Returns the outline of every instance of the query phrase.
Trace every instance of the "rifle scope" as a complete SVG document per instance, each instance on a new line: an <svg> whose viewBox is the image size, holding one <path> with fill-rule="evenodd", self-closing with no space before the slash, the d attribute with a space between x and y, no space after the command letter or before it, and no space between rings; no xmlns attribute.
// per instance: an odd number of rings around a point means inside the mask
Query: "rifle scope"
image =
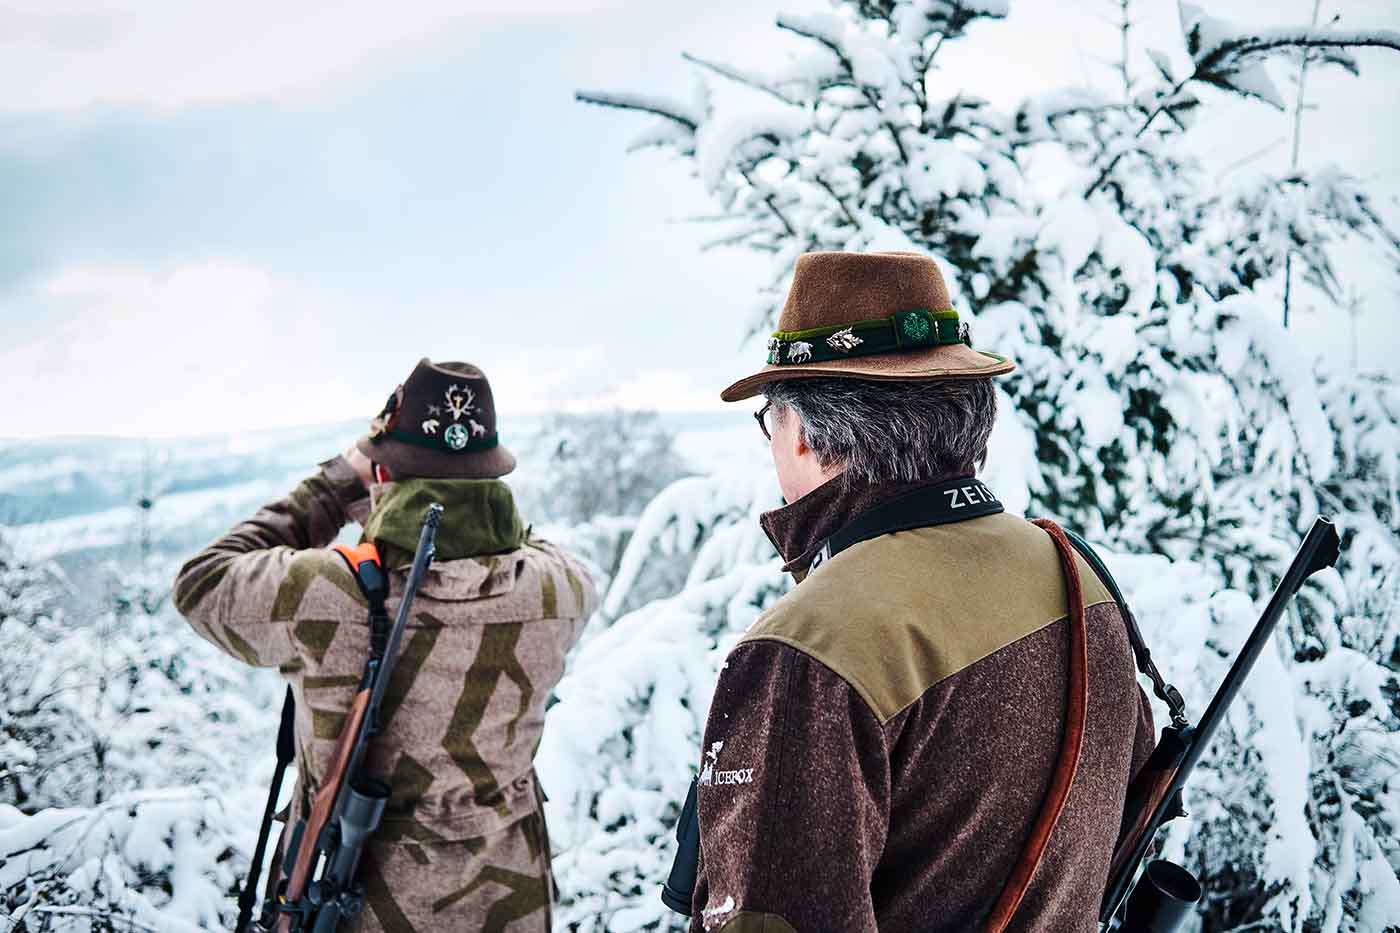
<svg viewBox="0 0 1400 933"><path fill-rule="evenodd" d="M1175 933L1191 913L1202 894L1201 885L1190 871L1172 862L1158 859L1149 863L1128 899L1124 920L1117 929L1122 933Z"/></svg>

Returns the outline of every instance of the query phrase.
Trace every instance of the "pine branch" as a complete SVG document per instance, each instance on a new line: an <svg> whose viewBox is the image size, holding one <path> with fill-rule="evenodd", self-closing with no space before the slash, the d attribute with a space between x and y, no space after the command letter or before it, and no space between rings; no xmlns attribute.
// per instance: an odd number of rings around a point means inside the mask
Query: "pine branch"
<svg viewBox="0 0 1400 933"><path fill-rule="evenodd" d="M577 101L605 107L648 113L676 122L693 132L698 128L699 117L677 102L665 98L636 94L618 94L602 91L577 91L574 96Z"/></svg>
<svg viewBox="0 0 1400 933"><path fill-rule="evenodd" d="M1140 138L1156 119L1177 100L1177 96L1190 81L1199 80L1227 64L1230 59L1284 47L1316 48L1385 47L1400 50L1400 32L1386 30L1374 31L1316 31L1309 29L1279 29L1259 32L1223 40L1195 57L1196 67L1192 74L1178 82L1159 101L1134 134L1134 138ZM1087 199L1105 183L1128 150L1117 152L1083 194Z"/></svg>
<svg viewBox="0 0 1400 933"><path fill-rule="evenodd" d="M776 22L779 28L820 43L835 55L847 73L851 76L853 84L866 98L875 109L880 110L880 103L873 90L859 82L856 78L853 64L838 43L829 36L807 27L788 17L780 15ZM903 164L909 164L909 158L898 129L892 122L887 119L882 122L889 131Z"/></svg>
<svg viewBox="0 0 1400 933"><path fill-rule="evenodd" d="M1197 59L1198 64L1218 64L1221 60L1230 56L1243 56L1285 47L1308 48L1335 48L1380 47L1400 51L1400 32L1389 30L1361 31L1322 31L1300 28L1286 28L1262 31L1234 37L1221 41L1202 57Z"/></svg>

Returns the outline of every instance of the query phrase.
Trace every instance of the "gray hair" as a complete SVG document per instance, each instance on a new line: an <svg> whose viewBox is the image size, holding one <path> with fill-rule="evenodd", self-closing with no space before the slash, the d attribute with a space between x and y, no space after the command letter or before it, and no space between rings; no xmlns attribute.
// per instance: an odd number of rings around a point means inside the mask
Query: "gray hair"
<svg viewBox="0 0 1400 933"><path fill-rule="evenodd" d="M780 419L790 410L798 414L807 445L815 452L824 468L841 465L849 479L868 483L913 482L973 471L986 457L988 440L997 414L995 392L990 379L951 379L920 381L877 381L842 378L801 378L770 383L764 391Z"/></svg>

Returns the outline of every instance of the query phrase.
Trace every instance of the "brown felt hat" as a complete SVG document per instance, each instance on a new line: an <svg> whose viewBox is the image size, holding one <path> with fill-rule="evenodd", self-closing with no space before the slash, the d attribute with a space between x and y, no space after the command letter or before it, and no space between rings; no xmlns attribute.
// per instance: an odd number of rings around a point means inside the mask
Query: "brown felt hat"
<svg viewBox="0 0 1400 933"><path fill-rule="evenodd" d="M972 350L967 323L958 319L939 268L931 258L914 252L810 252L798 257L789 294L767 348L769 361L760 371L734 383L720 395L727 403L753 397L768 383L796 378L833 377L888 381L991 377L1012 372L1015 365L1005 357Z"/></svg>
<svg viewBox="0 0 1400 933"><path fill-rule="evenodd" d="M496 478L510 473L516 465L515 457L499 443L492 392L486 376L473 364L458 362L434 363L425 357L389 398L380 414L373 419L369 433L357 442L358 449L374 462L385 465L395 476L477 479Z"/></svg>

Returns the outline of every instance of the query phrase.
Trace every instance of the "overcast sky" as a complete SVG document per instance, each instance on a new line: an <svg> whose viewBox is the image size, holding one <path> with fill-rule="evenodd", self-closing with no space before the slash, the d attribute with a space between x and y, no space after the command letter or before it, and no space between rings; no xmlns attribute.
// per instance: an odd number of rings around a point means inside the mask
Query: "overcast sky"
<svg viewBox="0 0 1400 933"><path fill-rule="evenodd" d="M716 408L718 389L759 362L761 349L740 342L766 261L735 251L700 252L707 230L679 220L712 208L684 165L658 154L624 155L639 120L573 103L576 87L687 93L694 78L680 51L749 64L789 47L771 23L778 9L818 9L822 0L721 0L704 4L601 0L508 0L463 2L157 2L10 0L0 14L0 387L9 403L0 436L96 433L171 435L302 424L371 414L420 356L477 361L490 374L505 413L608 404L685 409ZM1117 48L1107 0L1014 0L1009 22L984 28L1000 54L988 60L986 41L948 55L944 72L993 102L1009 103L1039 88L1114 80L1103 63ZM1373 181L1389 219L1400 224L1396 88L1400 86L1400 53L1362 52L1363 81L1318 72L1302 150L1304 167L1332 162ZM1203 155L1222 171L1243 172L1286 166L1288 119L1254 104L1215 110L1197 136ZM1359 336L1362 366L1400 375L1400 285L1371 249L1348 250L1343 275L1367 302ZM1209 3L1220 16L1306 23L1311 0ZM1298 337L1319 352L1350 355L1349 323L1304 310ZM1347 27L1400 26L1400 2L1323 2ZM1147 2L1142 33L1176 42L1175 3ZM1242 169L1229 166L1261 148L1266 154Z"/></svg>

